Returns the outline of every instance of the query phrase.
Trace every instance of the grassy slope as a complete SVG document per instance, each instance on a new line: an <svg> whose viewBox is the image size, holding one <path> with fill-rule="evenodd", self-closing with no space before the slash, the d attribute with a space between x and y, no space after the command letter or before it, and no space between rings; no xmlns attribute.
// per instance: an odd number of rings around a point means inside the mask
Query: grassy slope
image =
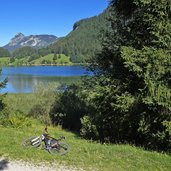
<svg viewBox="0 0 171 171"><path fill-rule="evenodd" d="M10 58L8 57L1 57L0 60L0 66L5 66L9 64Z"/></svg>
<svg viewBox="0 0 171 171"><path fill-rule="evenodd" d="M54 54L49 54L47 55L32 61L31 63L37 65L42 64L42 61L48 61L50 63L54 63L55 62L57 64L71 64L70 58L69 57L62 54L60 54L60 59L58 54L57 56L57 60L53 61L55 60L53 60Z"/></svg>
<svg viewBox="0 0 171 171"><path fill-rule="evenodd" d="M0 58L0 66L8 66L10 64L16 66L24 65L28 65L29 64L28 59L29 61L29 57L21 58L14 59L16 60L12 63L10 63L10 57L2 57L4 58Z"/></svg>
<svg viewBox="0 0 171 171"><path fill-rule="evenodd" d="M57 65L72 65L72 62L71 62L69 57L63 54L57 54L57 59L55 60L53 60L54 54L48 54L48 55L41 57L35 60L29 61L30 57L29 56L22 58L16 58L14 62L13 63L10 63L10 58L8 57L6 57L0 58L0 66L5 66L9 65L9 62L10 64L11 65L17 66L24 65L42 65L44 60L44 64L52 64L50 63Z"/></svg>
<svg viewBox="0 0 171 171"><path fill-rule="evenodd" d="M14 59L16 60L12 63L10 64L16 66L25 65L29 65L29 61L28 63L30 57L29 56L25 56L27 57L21 58Z"/></svg>
<svg viewBox="0 0 171 171"><path fill-rule="evenodd" d="M162 171L167 170L169 171L171 167L171 156L165 154L161 154L156 152L149 152L139 148L134 147L127 145L104 145L97 143L89 142L78 137L75 134L67 132L58 128L49 127L49 131L52 136L58 137L61 135L65 135L67 138L67 142L70 144L71 148L70 152L65 156L54 156L50 154L46 151L41 149L27 148L22 148L21 143L25 138L36 134L37 135L41 134L44 127L38 124L34 124L31 128L20 129L20 130L9 128L1 128L0 135L0 145L1 143L0 152L0 156L3 155L8 156L15 159L21 159L29 161L31 160L35 162L45 161L65 164L66 165L77 167L81 167L88 170L92 168L103 171L120 171L124 170L128 171L147 170L149 171L162 170Z"/></svg>
<svg viewBox="0 0 171 171"><path fill-rule="evenodd" d="M67 142L70 144L71 148L70 152L65 156L53 156L46 151L41 149L28 148L28 149L23 148L21 144L24 139L28 137L41 134L45 127L35 120L32 127L19 129L13 128L8 128L0 127L0 156L10 157L14 159L22 159L27 161L40 162L45 161L55 163L60 163L66 165L83 168L87 170L93 170L90 168L101 171L140 171L144 170L153 171L157 170L165 171L169 171L171 167L171 156L165 154L154 152L146 151L142 149L128 145L108 145L96 143L82 139L75 134L70 132L65 131L58 127L49 127L49 132L51 136L58 137L62 135L67 136ZM41 103L38 101L44 101L47 96L45 92L44 92L42 97L41 93L33 94L8 94L5 100L8 105L9 111L20 110L26 114L28 113L34 104ZM50 102L47 106L53 101L53 98L50 100L48 95Z"/></svg>

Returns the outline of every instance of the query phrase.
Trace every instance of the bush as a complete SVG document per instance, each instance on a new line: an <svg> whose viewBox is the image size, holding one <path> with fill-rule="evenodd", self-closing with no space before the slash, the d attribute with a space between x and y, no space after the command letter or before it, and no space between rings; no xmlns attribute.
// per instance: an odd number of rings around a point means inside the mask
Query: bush
<svg viewBox="0 0 171 171"><path fill-rule="evenodd" d="M58 93L54 104L50 113L50 116L52 120L53 124L60 125L64 128L66 128L72 130L79 131L81 127L81 123L80 118L82 118L87 112L86 105L79 92L79 87L75 85L70 85L72 86L68 86L63 92Z"/></svg>
<svg viewBox="0 0 171 171"><path fill-rule="evenodd" d="M80 131L81 136L83 136L85 138L96 140L100 139L99 138L99 134L96 127L92 122L90 117L88 116L84 116L81 120L82 127Z"/></svg>
<svg viewBox="0 0 171 171"><path fill-rule="evenodd" d="M16 111L12 114L8 114L10 115L5 114L1 115L1 120L0 124L7 127L10 126L8 127L18 128L27 127L32 125L32 120L25 115L21 112L20 111Z"/></svg>

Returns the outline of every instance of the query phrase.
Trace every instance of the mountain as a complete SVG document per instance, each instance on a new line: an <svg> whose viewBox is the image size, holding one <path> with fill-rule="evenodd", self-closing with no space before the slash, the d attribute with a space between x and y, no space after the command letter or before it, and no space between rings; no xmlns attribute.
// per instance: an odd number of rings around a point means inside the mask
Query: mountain
<svg viewBox="0 0 171 171"><path fill-rule="evenodd" d="M64 54L70 57L72 61L77 63L80 62L85 62L101 49L101 43L100 38L102 35L102 31L106 30L109 26L109 22L108 22L107 18L109 15L109 9L107 9L101 14L100 15L89 18L84 19L77 22L73 25L73 29L66 37L59 39L56 43L52 44L47 48L50 49L51 53Z"/></svg>
<svg viewBox="0 0 171 171"><path fill-rule="evenodd" d="M21 48L22 47L28 46L36 48L40 48L45 47L57 41L58 39L56 36L52 35L36 35L24 36L24 34L20 33L18 33L18 34L14 36L8 44L3 47L4 48L12 52L13 51L17 49L17 48Z"/></svg>

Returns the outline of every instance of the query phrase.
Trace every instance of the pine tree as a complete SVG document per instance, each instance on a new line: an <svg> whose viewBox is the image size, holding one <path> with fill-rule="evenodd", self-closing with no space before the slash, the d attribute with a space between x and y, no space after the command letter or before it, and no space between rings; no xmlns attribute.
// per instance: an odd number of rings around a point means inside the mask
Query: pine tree
<svg viewBox="0 0 171 171"><path fill-rule="evenodd" d="M165 123L169 123L171 120L171 64L171 0L121 0L111 2L111 15L110 20L111 24L110 31L105 34L103 41L103 47L101 52L93 59L94 65L92 67L96 75L95 80L88 85L92 90L91 95L88 96L88 99L95 112L89 115L92 125L96 125L96 128L102 141L107 141L120 142L128 141L137 143L141 143L150 147L162 148L170 148L169 142L170 140L169 133Z"/></svg>

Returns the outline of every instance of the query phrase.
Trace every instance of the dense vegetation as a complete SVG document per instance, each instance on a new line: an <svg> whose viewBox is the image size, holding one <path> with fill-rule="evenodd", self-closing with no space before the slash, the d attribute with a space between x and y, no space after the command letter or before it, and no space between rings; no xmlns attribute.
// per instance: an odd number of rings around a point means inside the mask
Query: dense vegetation
<svg viewBox="0 0 171 171"><path fill-rule="evenodd" d="M96 139L101 141L114 142L127 142L142 145L151 148L166 150L171 150L170 142L171 134L171 66L171 55L170 51L171 45L171 2L167 0L163 1L157 1L153 0L149 1L142 0L126 1L120 0L111 2L110 18L111 26L103 40L101 52L96 55L92 60L94 65L91 66L92 71L94 71L95 76L86 80L83 86L75 93L75 89L68 89L66 94L62 95L62 99L65 96L69 103L61 105L61 109L57 104L52 113L52 120L68 128L68 121L68 117L79 121L78 117L82 117L81 122L82 126L81 133L84 137ZM79 130L80 126L78 123L77 127L71 127L69 128ZM72 99L77 99L78 104L73 104ZM73 105L72 111L66 109ZM79 107L84 106L83 109Z"/></svg>
<svg viewBox="0 0 171 171"><path fill-rule="evenodd" d="M15 58L23 58L29 56L30 56L32 60L38 58L39 57L37 49L27 46L21 48L19 48L15 50L12 54L12 57Z"/></svg>
<svg viewBox="0 0 171 171"><path fill-rule="evenodd" d="M5 49L0 47L0 57L10 57L10 55L9 51Z"/></svg>

